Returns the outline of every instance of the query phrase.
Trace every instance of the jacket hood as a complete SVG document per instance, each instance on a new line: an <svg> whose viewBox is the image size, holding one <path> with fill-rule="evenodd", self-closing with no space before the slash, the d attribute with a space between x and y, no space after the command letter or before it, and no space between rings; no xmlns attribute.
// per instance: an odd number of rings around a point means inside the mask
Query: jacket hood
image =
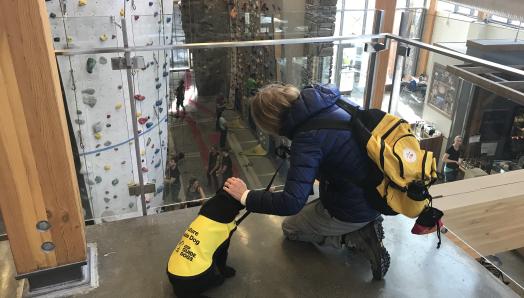
<svg viewBox="0 0 524 298"><path fill-rule="evenodd" d="M310 118L315 116L335 105L337 100L340 98L340 93L334 86L324 85L314 85L305 88L301 91L299 97L291 106L288 110L283 112L281 116L282 125L279 134L291 138L295 129Z"/></svg>

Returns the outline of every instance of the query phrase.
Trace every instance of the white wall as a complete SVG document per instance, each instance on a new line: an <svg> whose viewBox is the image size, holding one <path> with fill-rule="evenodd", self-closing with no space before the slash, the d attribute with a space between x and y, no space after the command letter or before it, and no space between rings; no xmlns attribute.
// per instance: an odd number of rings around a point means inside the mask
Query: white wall
<svg viewBox="0 0 524 298"><path fill-rule="evenodd" d="M138 118L131 114L126 71L111 70L111 58L118 54L90 54L67 57L60 56L58 60L67 103L76 139L81 155L82 169L88 188L88 194L95 218L117 219L141 214L141 205L138 197L130 196L128 192L128 184L138 183L138 169L136 164L133 141L132 122ZM131 1L101 1L87 0L86 6L78 6L78 0L69 0L63 1L66 5L65 15L61 11L58 0L47 1L48 12L56 14L57 18L50 20L53 37L60 37L60 42L53 42L56 49L67 48L66 35L72 38L69 47L78 48L121 47L123 42L121 29L111 21L110 16L115 16L117 23L120 23L120 11L125 3L129 41L131 46L162 45L170 43L164 36L170 36L171 26L171 1L151 0L151 5L146 1L136 1L136 10L131 7ZM144 117L150 117L149 121L153 126L147 129L145 125L137 124L142 133L140 140L143 164L148 170L144 175L145 183L155 183L158 190L156 194L148 194L147 199L151 207L162 205L162 192L163 176L167 155L167 111L168 77L164 77L163 72L169 70L167 51L152 51L131 54L144 57L149 67L144 70L137 70L134 77L134 93L143 95L147 98L141 102L137 101L137 111ZM83 98L89 96L81 92L87 89L94 89L97 102L92 108L83 102ZM93 57L97 62L91 74L86 71L86 60ZM92 126L99 121L102 125L101 138L97 140ZM102 34L107 34L108 41L99 40ZM108 60L106 64L100 63L102 57ZM164 18L161 17L162 5L164 10ZM86 121L79 125L75 120ZM140 15L135 21L134 15ZM160 88L156 88L156 84L161 84Z"/></svg>

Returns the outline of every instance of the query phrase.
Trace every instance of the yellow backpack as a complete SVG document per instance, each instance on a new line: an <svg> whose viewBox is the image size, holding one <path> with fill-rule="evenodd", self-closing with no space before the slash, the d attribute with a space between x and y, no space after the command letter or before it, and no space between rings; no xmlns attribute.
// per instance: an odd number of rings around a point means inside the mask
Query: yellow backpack
<svg viewBox="0 0 524 298"><path fill-rule="evenodd" d="M361 182L353 182L365 189L367 199L376 210L386 215L402 214L411 218L419 218L416 224L421 224L429 229L440 228L443 213L431 206L431 196L428 189L437 179L436 162L432 152L421 149L418 141L412 132L410 126L406 121L395 116L377 109L362 110L339 98L337 105L352 116L350 123L346 121L324 119L307 121L298 128L294 133L318 129L350 129L357 140L366 151L368 156L373 162L368 176Z"/></svg>

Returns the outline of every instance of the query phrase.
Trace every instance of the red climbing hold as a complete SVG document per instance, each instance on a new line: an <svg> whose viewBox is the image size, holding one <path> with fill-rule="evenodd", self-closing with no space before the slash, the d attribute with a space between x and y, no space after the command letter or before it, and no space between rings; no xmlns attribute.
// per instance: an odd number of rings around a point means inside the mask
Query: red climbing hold
<svg viewBox="0 0 524 298"><path fill-rule="evenodd" d="M140 101L141 101L145 100L145 96L139 94L135 94L137 95L134 95L134 99Z"/></svg>
<svg viewBox="0 0 524 298"><path fill-rule="evenodd" d="M148 168L146 167L142 167L142 172L148 172Z"/></svg>
<svg viewBox="0 0 524 298"><path fill-rule="evenodd" d="M138 123L142 125L146 124L149 119L148 117L142 117L138 119Z"/></svg>

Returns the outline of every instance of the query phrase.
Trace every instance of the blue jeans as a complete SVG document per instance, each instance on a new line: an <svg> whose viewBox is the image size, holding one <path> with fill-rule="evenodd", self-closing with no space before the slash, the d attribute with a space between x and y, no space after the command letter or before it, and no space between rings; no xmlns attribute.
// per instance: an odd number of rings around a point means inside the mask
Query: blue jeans
<svg viewBox="0 0 524 298"><path fill-rule="evenodd" d="M452 182L457 180L458 170L459 169L454 169L446 167L444 167L444 176L445 182Z"/></svg>

